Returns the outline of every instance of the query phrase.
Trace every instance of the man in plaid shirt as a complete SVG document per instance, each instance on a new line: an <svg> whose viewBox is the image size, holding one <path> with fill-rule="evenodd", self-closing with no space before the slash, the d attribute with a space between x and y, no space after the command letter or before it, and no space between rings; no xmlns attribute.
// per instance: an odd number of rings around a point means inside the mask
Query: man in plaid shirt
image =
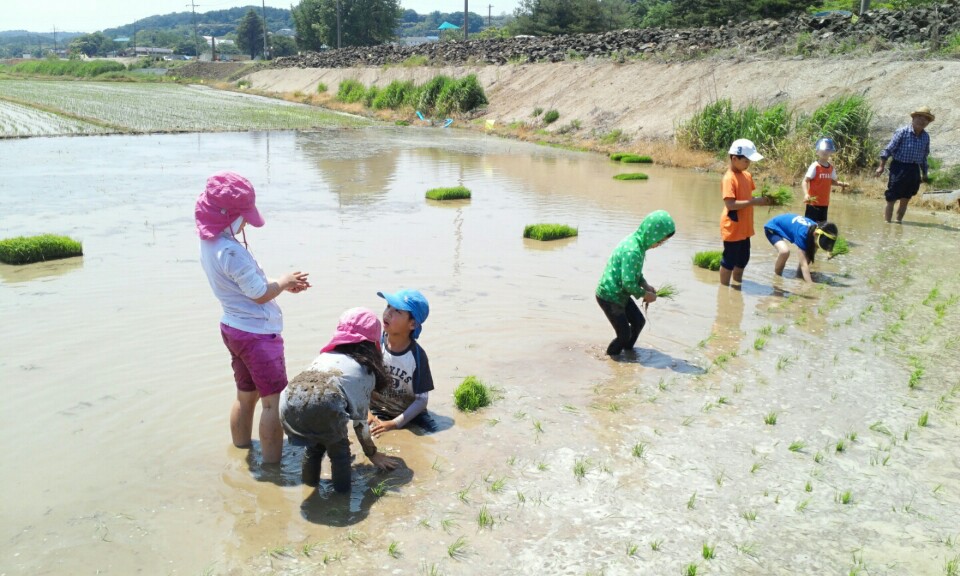
<svg viewBox="0 0 960 576"><path fill-rule="evenodd" d="M895 202L899 199L899 206L897 210L897 223L902 223L910 198L917 194L921 181L928 182L928 166L927 159L930 149L930 136L925 130L926 126L936 119L928 107L921 107L911 113L912 123L895 131L889 143L880 154L880 164L876 171L877 176L882 175L888 158L893 157L890 167L888 183L885 196L887 202L884 216L887 223L891 222Z"/></svg>

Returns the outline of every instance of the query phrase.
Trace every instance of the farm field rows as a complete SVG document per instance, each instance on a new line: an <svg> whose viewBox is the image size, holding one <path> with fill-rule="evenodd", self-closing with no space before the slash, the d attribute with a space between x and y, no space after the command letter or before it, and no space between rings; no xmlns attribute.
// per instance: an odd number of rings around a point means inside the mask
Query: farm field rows
<svg viewBox="0 0 960 576"><path fill-rule="evenodd" d="M212 89L202 86L186 86L171 84L35 81L0 81L0 137L11 137L115 133L193 132L310 129L361 126L367 124L365 120L303 105L260 97Z"/></svg>

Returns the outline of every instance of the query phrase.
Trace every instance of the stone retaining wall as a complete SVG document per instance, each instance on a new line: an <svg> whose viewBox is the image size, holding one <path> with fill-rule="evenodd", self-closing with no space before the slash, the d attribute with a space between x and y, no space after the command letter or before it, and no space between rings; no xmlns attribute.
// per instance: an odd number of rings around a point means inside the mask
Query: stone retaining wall
<svg viewBox="0 0 960 576"><path fill-rule="evenodd" d="M858 18L836 13L821 17L802 15L780 20L764 20L715 28L675 29L634 29L594 34L426 43L414 46L386 45L348 48L276 59L274 66L282 68L337 68L396 64L416 56L427 57L432 64L498 64L532 62L555 62L584 57L628 57L646 54L664 53L683 56L699 54L713 50L736 48L754 52L761 52L796 42L799 35L806 33L814 47L830 42L853 40L859 43L878 38L893 44L929 44L934 35L942 39L960 30L960 4L952 3L902 11L882 10L870 11Z"/></svg>

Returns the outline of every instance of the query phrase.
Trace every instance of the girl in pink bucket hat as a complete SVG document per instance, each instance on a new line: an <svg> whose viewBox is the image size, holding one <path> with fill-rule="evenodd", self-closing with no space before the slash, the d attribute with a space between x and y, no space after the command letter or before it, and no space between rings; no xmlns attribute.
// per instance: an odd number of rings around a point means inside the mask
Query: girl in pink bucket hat
<svg viewBox="0 0 960 576"><path fill-rule="evenodd" d="M220 172L209 177L204 190L197 199L195 210L196 227L200 238L200 260L211 287L223 310L220 326L222 339L230 353L237 391L237 395L230 412L230 425L233 442L238 448L249 448L251 444L254 410L259 399L262 407L259 430L263 463L279 463L282 451L283 432L279 417L279 395L287 383L282 336L282 313L274 299L284 291L299 293L310 287L307 273L296 271L276 279L268 279L247 248L244 229L248 223L256 227L263 227L264 221L256 207L254 188L248 180L233 172ZM242 235L243 243L238 240L237 235Z"/></svg>
<svg viewBox="0 0 960 576"><path fill-rule="evenodd" d="M372 392L384 390L392 381L383 364L379 345L381 332L381 323L372 311L362 308L354 308L343 312L332 338L308 368L291 380L280 396L280 418L292 444L306 446L302 463L302 479L305 485L315 486L319 484L321 460L325 454L330 458L333 489L339 493L349 492L351 484L351 454L347 422L352 421L355 432L365 454L380 470L392 470L399 466L400 460L378 452L370 433L367 418Z"/></svg>

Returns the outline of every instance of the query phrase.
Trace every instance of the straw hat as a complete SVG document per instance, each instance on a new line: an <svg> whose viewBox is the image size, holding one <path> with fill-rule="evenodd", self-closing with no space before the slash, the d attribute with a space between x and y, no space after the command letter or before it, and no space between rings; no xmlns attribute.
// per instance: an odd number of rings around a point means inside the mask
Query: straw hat
<svg viewBox="0 0 960 576"><path fill-rule="evenodd" d="M928 119L928 121L932 122L936 119L934 115L929 108L924 106L917 109L910 113L911 117L918 116L922 116Z"/></svg>

